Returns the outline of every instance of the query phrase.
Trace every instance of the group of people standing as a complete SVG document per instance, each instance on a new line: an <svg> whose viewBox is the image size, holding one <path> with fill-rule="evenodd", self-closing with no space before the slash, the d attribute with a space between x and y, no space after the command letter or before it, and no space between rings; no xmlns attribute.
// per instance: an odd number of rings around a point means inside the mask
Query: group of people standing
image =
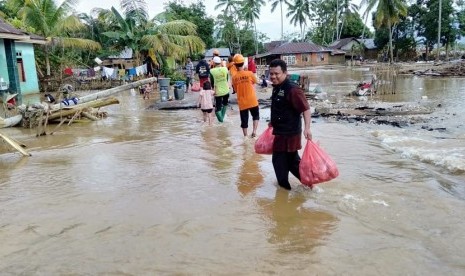
<svg viewBox="0 0 465 276"><path fill-rule="evenodd" d="M212 122L213 101L212 97L214 97L215 105L215 114L218 121L223 123L229 102L230 90L232 88L233 94L237 94L237 99L240 112L241 126L245 138L248 134L248 129L249 113L251 114L253 122L253 129L251 137L256 137L256 131L258 126L259 112L258 101L255 90L255 85L258 81L254 73L244 68L245 61L244 57L240 54L231 55L228 64L220 58L219 53L216 49L213 53L213 58L210 65L204 58L200 60L195 69L196 74L198 75L201 88L198 103L204 115L204 121ZM193 76L193 72L188 72L193 66L189 58L186 67L188 86Z"/></svg>
<svg viewBox="0 0 465 276"><path fill-rule="evenodd" d="M303 90L289 80L286 62L280 59L275 59L270 64L269 76L273 87L271 99L271 115L269 126L273 128L274 140L273 144L272 163L279 186L290 191L291 187L289 180L289 172L300 180L299 166L301 159L298 152L302 147L301 137L302 133L307 140L312 140L312 134L310 130L311 114L310 107ZM251 137L255 137L259 119L259 108L255 88L258 81L254 73L243 68L245 60L242 55L237 54L229 58L226 68L218 55L214 56L212 67L202 58L195 70L198 75L203 89L200 93L199 104L204 114L204 120L212 121L211 114L213 107L211 97L215 97L216 108L215 113L219 121L223 121L229 97L229 78L231 78L233 93L237 93L237 99L240 112L241 126L244 136L247 136L249 113L252 117L253 123L253 129ZM304 122L302 126L302 116Z"/></svg>

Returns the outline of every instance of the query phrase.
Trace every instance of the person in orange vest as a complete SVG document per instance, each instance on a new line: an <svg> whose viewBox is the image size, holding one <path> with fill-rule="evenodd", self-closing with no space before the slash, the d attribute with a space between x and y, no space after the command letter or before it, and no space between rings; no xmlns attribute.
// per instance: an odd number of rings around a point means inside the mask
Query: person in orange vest
<svg viewBox="0 0 465 276"><path fill-rule="evenodd" d="M238 71L235 65L234 64L234 57L238 54L231 53L231 55L232 56L228 57L228 61L227 68L229 72L230 77L231 81L232 79L237 71ZM236 94L236 90L235 92L234 87L232 87L233 91L232 94Z"/></svg>
<svg viewBox="0 0 465 276"><path fill-rule="evenodd" d="M237 53L233 58L234 64L238 71L234 74L232 82L233 87L237 94L237 100L240 112L241 123L241 127L243 131L244 137L247 137L248 121L250 112L253 122L253 130L250 138L256 137L256 131L258 126L259 116L259 107L255 89L255 85L258 81L254 73L250 71L244 70L244 63L245 61L243 56Z"/></svg>

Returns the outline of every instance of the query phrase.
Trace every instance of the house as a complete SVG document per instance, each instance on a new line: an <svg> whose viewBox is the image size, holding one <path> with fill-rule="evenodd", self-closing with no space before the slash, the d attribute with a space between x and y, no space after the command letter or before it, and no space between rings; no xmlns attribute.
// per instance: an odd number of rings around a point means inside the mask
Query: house
<svg viewBox="0 0 465 276"><path fill-rule="evenodd" d="M0 20L0 79L7 83L9 93L17 93L19 102L22 102L22 95L26 94L39 93L39 86L35 59L34 48L33 44L45 44L47 43L46 39L36 35L30 34L15 28L1 19Z"/></svg>
<svg viewBox="0 0 465 276"><path fill-rule="evenodd" d="M132 68L136 66L136 62L133 58L133 51L131 48L125 47L125 49L121 51L119 55L112 55L102 59L101 63L99 65L105 66L107 67L123 69L128 69Z"/></svg>
<svg viewBox="0 0 465 276"><path fill-rule="evenodd" d="M218 50L219 52L219 56L222 60L226 60L227 61L229 56L231 55L230 49L228 48L211 48L213 49L208 49L205 53L205 59L208 61L212 59L213 59L213 54L214 50Z"/></svg>
<svg viewBox="0 0 465 276"><path fill-rule="evenodd" d="M358 59L359 56L361 56L365 59L377 59L377 48L374 43L374 39L359 39L352 37L346 38L337 40L330 44L328 47L335 50L340 50L345 52L346 59L352 60L353 59Z"/></svg>
<svg viewBox="0 0 465 276"><path fill-rule="evenodd" d="M263 44L265 45L263 45L266 52L268 52L281 45L285 43L287 43L287 41L283 40L276 40L278 41L273 41L265 43Z"/></svg>
<svg viewBox="0 0 465 276"><path fill-rule="evenodd" d="M379 53L378 48L375 44L374 39L359 39L364 45L365 46L364 59L371 59L376 60L378 59L378 55Z"/></svg>
<svg viewBox="0 0 465 276"><path fill-rule="evenodd" d="M290 66L311 66L344 63L344 52L327 48L310 42L287 42L279 44L276 47L265 53L255 56L256 65L267 65L274 59L281 58Z"/></svg>

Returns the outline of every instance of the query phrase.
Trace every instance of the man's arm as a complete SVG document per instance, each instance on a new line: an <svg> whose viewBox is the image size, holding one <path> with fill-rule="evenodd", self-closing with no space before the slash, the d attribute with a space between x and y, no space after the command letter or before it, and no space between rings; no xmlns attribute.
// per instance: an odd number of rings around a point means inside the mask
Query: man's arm
<svg viewBox="0 0 465 276"><path fill-rule="evenodd" d="M310 130L311 116L310 106L307 99L306 99L304 91L300 88L296 86L295 86L291 88L292 90L290 94L290 102L297 112L302 113L304 118L304 130L303 132L306 139L311 140L312 140L312 135Z"/></svg>
<svg viewBox="0 0 465 276"><path fill-rule="evenodd" d="M303 112L304 124L304 133L303 131L304 137L308 140L312 140L312 134L310 130L311 114L311 113L310 109L307 109L307 110Z"/></svg>
<svg viewBox="0 0 465 276"><path fill-rule="evenodd" d="M214 89L214 78L212 74L210 73L209 72L209 77L212 89Z"/></svg>

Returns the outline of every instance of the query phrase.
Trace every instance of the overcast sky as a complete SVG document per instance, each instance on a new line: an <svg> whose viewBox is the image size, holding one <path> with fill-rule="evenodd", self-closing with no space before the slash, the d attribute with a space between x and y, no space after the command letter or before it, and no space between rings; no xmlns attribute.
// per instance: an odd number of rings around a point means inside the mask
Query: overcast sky
<svg viewBox="0 0 465 276"><path fill-rule="evenodd" d="M266 34L270 40L277 40L281 37L280 17L279 6L272 15L271 11L271 5L266 1L266 6L262 6L260 18L257 22L257 29L258 31ZM90 13L91 9L96 7L101 8L109 9L113 6L120 11L119 0L100 0L96 1L88 0L80 0L76 8L80 12ZM148 9L150 18L163 11L164 7L164 3L169 1L159 0L148 0ZM284 21L284 33L300 32L300 27L291 25L285 15L287 11L284 5L283 7ZM214 8L217 4L217 0L202 0L206 8L207 14L216 18L217 12ZM197 2L197 0L182 0L186 5ZM354 2L360 2L358 0Z"/></svg>

